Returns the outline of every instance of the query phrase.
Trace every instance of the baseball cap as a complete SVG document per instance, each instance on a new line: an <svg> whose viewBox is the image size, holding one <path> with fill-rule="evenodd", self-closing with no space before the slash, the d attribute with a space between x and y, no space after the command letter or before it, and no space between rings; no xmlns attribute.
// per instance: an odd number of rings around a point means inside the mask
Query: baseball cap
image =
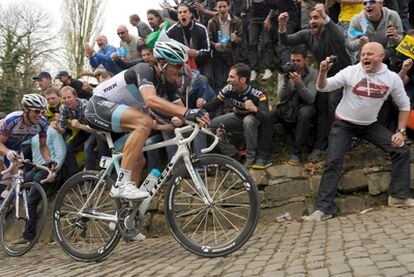
<svg viewBox="0 0 414 277"><path fill-rule="evenodd" d="M42 78L51 79L51 76L49 72L41 71L43 72L40 72L37 76L33 77L33 80L37 80Z"/></svg>
<svg viewBox="0 0 414 277"><path fill-rule="evenodd" d="M69 73L66 71L60 71L56 77L54 78L57 79L61 77L70 77Z"/></svg>

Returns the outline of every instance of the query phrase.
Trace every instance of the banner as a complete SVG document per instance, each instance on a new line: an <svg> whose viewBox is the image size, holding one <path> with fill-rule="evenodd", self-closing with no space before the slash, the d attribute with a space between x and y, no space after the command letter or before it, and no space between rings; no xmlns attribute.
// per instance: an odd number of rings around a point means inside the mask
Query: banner
<svg viewBox="0 0 414 277"><path fill-rule="evenodd" d="M396 50L402 54L411 58L412 59L414 59L414 37L409 35L406 35L396 48Z"/></svg>

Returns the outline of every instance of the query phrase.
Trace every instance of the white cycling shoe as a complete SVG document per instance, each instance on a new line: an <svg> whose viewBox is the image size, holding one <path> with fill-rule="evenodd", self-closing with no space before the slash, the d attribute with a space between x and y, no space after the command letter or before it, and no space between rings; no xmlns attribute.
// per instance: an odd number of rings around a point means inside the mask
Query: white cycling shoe
<svg viewBox="0 0 414 277"><path fill-rule="evenodd" d="M135 183L131 181L128 181L123 185L117 188L113 186L112 186L110 194L111 197L116 198L134 199L138 199L147 198L150 194L146 191L140 190L140 189L136 187Z"/></svg>

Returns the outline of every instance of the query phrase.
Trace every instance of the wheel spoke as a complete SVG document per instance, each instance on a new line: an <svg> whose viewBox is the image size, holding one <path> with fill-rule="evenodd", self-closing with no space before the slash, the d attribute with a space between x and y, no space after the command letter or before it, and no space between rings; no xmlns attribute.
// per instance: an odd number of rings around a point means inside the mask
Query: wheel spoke
<svg viewBox="0 0 414 277"><path fill-rule="evenodd" d="M219 198L221 197L227 192L228 191L224 192L224 193L220 195L218 199L215 200L215 202L218 201L216 202L222 201L235 197L244 193L248 193L245 191L241 191L234 194L228 196L224 198Z"/></svg>
<svg viewBox="0 0 414 277"><path fill-rule="evenodd" d="M220 222L220 221L217 217L214 212L214 209L212 209L212 213L214 218L216 218L216 220L223 233L226 237L227 240L230 240L225 230Z"/></svg>
<svg viewBox="0 0 414 277"><path fill-rule="evenodd" d="M221 186L222 186L229 175L230 174L230 170L228 170L226 174L220 183L216 190L213 194L211 198L214 199L214 197L219 190L220 190Z"/></svg>
<svg viewBox="0 0 414 277"><path fill-rule="evenodd" d="M194 236L197 232L200 227L204 221L204 220L206 217L208 213L208 211L207 211L200 222L190 238L193 238Z"/></svg>
<svg viewBox="0 0 414 277"><path fill-rule="evenodd" d="M205 207L201 210L200 211L200 212L193 216L190 220L186 222L182 228L183 231L192 221L206 209L206 207Z"/></svg>
<svg viewBox="0 0 414 277"><path fill-rule="evenodd" d="M229 222L231 226L239 232L241 231L222 213L222 211L216 207L213 207L227 220L228 224Z"/></svg>

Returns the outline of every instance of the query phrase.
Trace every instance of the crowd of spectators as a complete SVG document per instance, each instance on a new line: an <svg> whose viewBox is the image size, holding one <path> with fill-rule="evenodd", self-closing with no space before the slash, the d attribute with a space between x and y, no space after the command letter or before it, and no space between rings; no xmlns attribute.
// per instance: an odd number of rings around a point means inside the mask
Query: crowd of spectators
<svg viewBox="0 0 414 277"><path fill-rule="evenodd" d="M319 63L331 56L334 63L328 74L328 78L350 65L358 63L360 50L367 42L378 42L384 47L386 55L384 62L391 70L398 72L404 82L409 98L413 97L414 70L411 59L396 51L397 46L406 34L413 35L413 0L306 0L206 0L202 1L174 0L174 4L163 3L147 11L147 24L136 14L130 15L129 22L133 27L130 32L125 24L113 29L120 38L119 42L108 42L106 34L101 34L95 38L96 47L85 45L84 52L94 72L81 74L96 77L97 82L103 82L119 72L139 63L146 63L158 69L152 50L158 38L165 35L187 46L189 59L175 83L164 84L170 92L165 98L177 105L184 105L190 108L205 108L213 119L213 124L226 131L221 133L223 139L216 151L240 159L240 155L245 153L245 166L262 170L272 164L272 141L274 124L280 124L293 131L293 143L288 164L297 166L306 161L316 162L322 159L328 144L328 137L334 117L334 112L342 96L342 88L327 93L318 92L315 84ZM84 113L86 103L93 93L93 85L74 78L64 69L55 77L62 83L53 87L52 76L44 70L34 77L48 102L46 114L53 136L62 136L66 145L64 164L59 166L69 176L82 169L80 162L87 169L95 169L100 155L106 152L105 143L97 132L87 125ZM183 125L181 119L151 112L154 118L152 134L147 143L172 138L174 128ZM390 99L382 106L378 121L389 128L396 128L397 109ZM245 152L234 146L233 136L225 141L225 133L242 134L245 147ZM154 151L147 153L148 168L156 167L162 154ZM201 135L195 139L193 152L198 153L206 144L206 137ZM271 90L264 91L256 85L259 77L264 82L277 81ZM310 139L313 150L305 155L304 146ZM168 160L175 149L170 147L164 155ZM276 95L276 103L269 103L270 95ZM77 153L80 148L84 158Z"/></svg>

